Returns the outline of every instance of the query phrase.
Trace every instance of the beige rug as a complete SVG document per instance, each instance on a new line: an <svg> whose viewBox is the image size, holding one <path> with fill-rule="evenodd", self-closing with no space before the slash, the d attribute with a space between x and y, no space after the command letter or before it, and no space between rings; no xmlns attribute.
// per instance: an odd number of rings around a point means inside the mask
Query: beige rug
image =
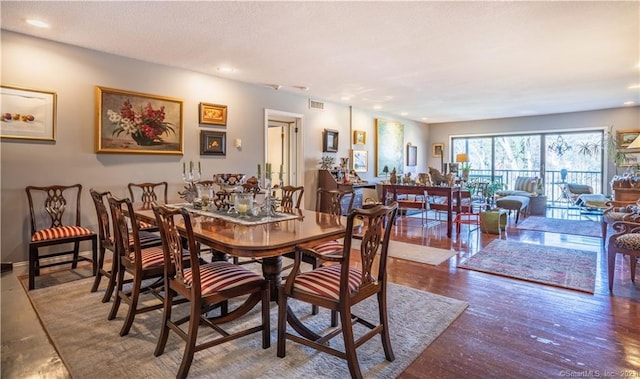
<svg viewBox="0 0 640 379"><path fill-rule="evenodd" d="M87 278L28 292L46 330L74 378L174 378L181 360L184 344L172 331L164 355L153 357L162 310L137 315L129 336L119 337L126 306L122 307L116 319L110 322L106 318L112 304L100 302L105 287L95 293L89 293L93 278ZM396 358L394 362L386 362L379 338L374 338L358 348L358 356L364 376L368 378L395 378L466 309L467 304L461 301L389 283L388 300L392 344ZM261 349L259 333L196 353L189 377L198 378L316 378L324 377L343 378L350 376L345 362L333 356L306 348L292 342L287 342L287 355L284 359L276 358L276 341L277 309L274 303L271 310L272 343L270 349ZM319 315L306 317L316 331L329 327L329 313L322 310ZM367 301L358 305L358 314L375 314L373 303ZM260 316L257 308L236 327L248 323L255 324ZM311 313L308 304L292 304L297 313ZM337 338L331 341L333 346L341 346L341 339ZM184 312L187 304L178 307L174 313Z"/></svg>
<svg viewBox="0 0 640 379"><path fill-rule="evenodd" d="M396 241L390 241L389 246L389 256L421 263L432 265L438 265L444 262L458 253L455 251L408 243ZM352 245L352 249L360 249L360 240L353 240Z"/></svg>

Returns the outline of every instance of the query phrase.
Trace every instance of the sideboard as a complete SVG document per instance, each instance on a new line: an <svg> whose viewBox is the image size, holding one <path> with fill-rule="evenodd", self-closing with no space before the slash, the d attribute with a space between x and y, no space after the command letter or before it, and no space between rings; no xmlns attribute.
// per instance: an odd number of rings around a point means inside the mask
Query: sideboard
<svg viewBox="0 0 640 379"><path fill-rule="evenodd" d="M322 170L318 170L318 187L333 190L339 190L343 191L348 190L353 190L355 194L353 205L354 208L361 208L363 203L363 188L375 188L375 184L361 183L345 183L338 180L336 174L329 170ZM344 216L349 211L347 210L349 199L345 197L342 202L342 212ZM328 205L323 203L320 206L320 211L326 212Z"/></svg>

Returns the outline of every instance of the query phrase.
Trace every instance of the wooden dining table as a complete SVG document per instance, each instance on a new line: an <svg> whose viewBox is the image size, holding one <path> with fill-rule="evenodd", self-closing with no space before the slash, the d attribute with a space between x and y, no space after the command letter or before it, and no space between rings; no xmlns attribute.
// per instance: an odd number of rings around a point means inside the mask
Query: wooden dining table
<svg viewBox="0 0 640 379"><path fill-rule="evenodd" d="M293 252L298 244L315 243L338 239L344 237L346 233L346 217L301 209L294 209L295 218L284 220L273 219L269 221L255 225L246 225L219 218L202 216L193 217L193 230L195 239L202 244L210 247L219 252L233 256L251 258L260 258L264 277L270 282L271 300L277 299L277 289L281 282L282 268L282 255ZM152 209L139 205L134 208L137 220L152 223L156 222Z"/></svg>

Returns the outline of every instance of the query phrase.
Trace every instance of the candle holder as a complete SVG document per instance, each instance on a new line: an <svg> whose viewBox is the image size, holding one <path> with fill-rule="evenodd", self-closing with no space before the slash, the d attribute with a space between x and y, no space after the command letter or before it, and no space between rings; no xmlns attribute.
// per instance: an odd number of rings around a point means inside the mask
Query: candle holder
<svg viewBox="0 0 640 379"><path fill-rule="evenodd" d="M198 193L196 185L199 182L201 177L200 172L192 169L188 171L183 171L183 181L188 184L185 187L185 191L181 192L178 192L180 196L190 203L194 203L198 197Z"/></svg>
<svg viewBox="0 0 640 379"><path fill-rule="evenodd" d="M275 208L277 204L277 199L274 198L272 194L273 189L272 186L271 179L269 179L270 175L267 175L264 180L264 186L266 191L265 198L264 202L261 208L261 214L266 217L276 216Z"/></svg>

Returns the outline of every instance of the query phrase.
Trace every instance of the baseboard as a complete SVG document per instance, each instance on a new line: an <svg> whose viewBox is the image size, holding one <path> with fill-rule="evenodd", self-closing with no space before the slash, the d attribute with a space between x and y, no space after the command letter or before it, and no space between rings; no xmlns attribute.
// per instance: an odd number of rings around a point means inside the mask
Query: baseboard
<svg viewBox="0 0 640 379"><path fill-rule="evenodd" d="M0 272L5 272L14 270L13 269L13 263L9 262L1 262L0 264L1 268Z"/></svg>

